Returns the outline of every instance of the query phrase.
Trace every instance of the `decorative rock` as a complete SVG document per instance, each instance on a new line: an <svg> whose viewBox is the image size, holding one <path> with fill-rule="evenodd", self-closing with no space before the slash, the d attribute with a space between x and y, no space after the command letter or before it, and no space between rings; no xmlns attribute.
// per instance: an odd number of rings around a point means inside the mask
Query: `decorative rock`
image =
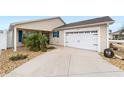
<svg viewBox="0 0 124 93"><path fill-rule="evenodd" d="M10 72L21 65L25 63L31 59L39 55L44 54L40 51L38 52L34 52L27 49L23 47L23 49L22 47L19 51L15 52L20 54L27 55L28 55L28 58L24 60L14 61L10 61L9 58L16 53L14 52L13 51L12 49L8 49L2 52L2 54L0 56L0 76L4 76L6 74Z"/></svg>

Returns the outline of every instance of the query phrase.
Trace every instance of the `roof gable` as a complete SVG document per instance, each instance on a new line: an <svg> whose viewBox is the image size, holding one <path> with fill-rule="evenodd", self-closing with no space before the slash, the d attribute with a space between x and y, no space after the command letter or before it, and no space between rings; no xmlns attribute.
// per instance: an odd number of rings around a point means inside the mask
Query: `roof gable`
<svg viewBox="0 0 124 93"><path fill-rule="evenodd" d="M62 17L55 17L51 18L43 19L31 20L19 22L11 23L11 25L18 25L30 23L35 22L45 21L50 20L58 19L61 20L65 25L65 22L60 18Z"/></svg>
<svg viewBox="0 0 124 93"><path fill-rule="evenodd" d="M26 21L14 23L10 24L10 28L8 29L13 30L14 27L18 28L22 29L20 28L25 29L29 29L38 30L51 31L55 28L56 28L65 24L63 20L59 17L56 17L52 18L44 19L34 20Z"/></svg>

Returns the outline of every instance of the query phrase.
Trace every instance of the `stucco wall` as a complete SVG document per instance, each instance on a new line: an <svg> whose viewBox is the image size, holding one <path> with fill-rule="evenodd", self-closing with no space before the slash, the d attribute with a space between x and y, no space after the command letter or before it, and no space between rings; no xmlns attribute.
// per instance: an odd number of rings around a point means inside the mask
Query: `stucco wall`
<svg viewBox="0 0 124 93"><path fill-rule="evenodd" d="M64 46L64 31L60 31L59 34L59 38L55 37L53 39L53 33L51 31L50 36L50 44L58 45L63 46Z"/></svg>
<svg viewBox="0 0 124 93"><path fill-rule="evenodd" d="M100 28L100 42L101 48L101 52L103 52L105 48L106 50L107 46L107 25L101 25Z"/></svg>
<svg viewBox="0 0 124 93"><path fill-rule="evenodd" d="M40 31L44 30L47 31L51 31L55 28L63 25L65 24L59 19L50 19L52 20L48 20L36 22L27 23L14 26L17 28L31 29L38 30L42 30Z"/></svg>

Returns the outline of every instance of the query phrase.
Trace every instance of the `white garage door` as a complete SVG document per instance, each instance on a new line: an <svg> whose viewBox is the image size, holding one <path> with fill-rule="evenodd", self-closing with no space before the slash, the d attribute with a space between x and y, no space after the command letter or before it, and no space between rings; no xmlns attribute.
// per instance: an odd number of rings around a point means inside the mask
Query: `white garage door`
<svg viewBox="0 0 124 93"><path fill-rule="evenodd" d="M79 48L84 49L94 50L97 51L98 49L98 32L96 31L81 31L79 32L66 32L66 38L65 42L66 46L71 47Z"/></svg>

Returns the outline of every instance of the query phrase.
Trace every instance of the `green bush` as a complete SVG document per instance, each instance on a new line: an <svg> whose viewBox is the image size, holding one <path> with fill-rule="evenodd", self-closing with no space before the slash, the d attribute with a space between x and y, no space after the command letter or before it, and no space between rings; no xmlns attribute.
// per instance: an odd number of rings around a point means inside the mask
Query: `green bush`
<svg viewBox="0 0 124 93"><path fill-rule="evenodd" d="M47 36L41 33L34 33L30 35L26 38L26 48L27 46L30 50L35 51L40 51L40 50L44 52L44 50L47 51L47 46L46 48L48 40Z"/></svg>
<svg viewBox="0 0 124 93"><path fill-rule="evenodd" d="M43 35L42 34L41 41L41 50L42 52L46 52L47 50L47 46L48 42L47 44L48 40L47 36Z"/></svg>
<svg viewBox="0 0 124 93"><path fill-rule="evenodd" d="M22 60L28 58L28 55L17 54L12 56L8 59L13 61Z"/></svg>

